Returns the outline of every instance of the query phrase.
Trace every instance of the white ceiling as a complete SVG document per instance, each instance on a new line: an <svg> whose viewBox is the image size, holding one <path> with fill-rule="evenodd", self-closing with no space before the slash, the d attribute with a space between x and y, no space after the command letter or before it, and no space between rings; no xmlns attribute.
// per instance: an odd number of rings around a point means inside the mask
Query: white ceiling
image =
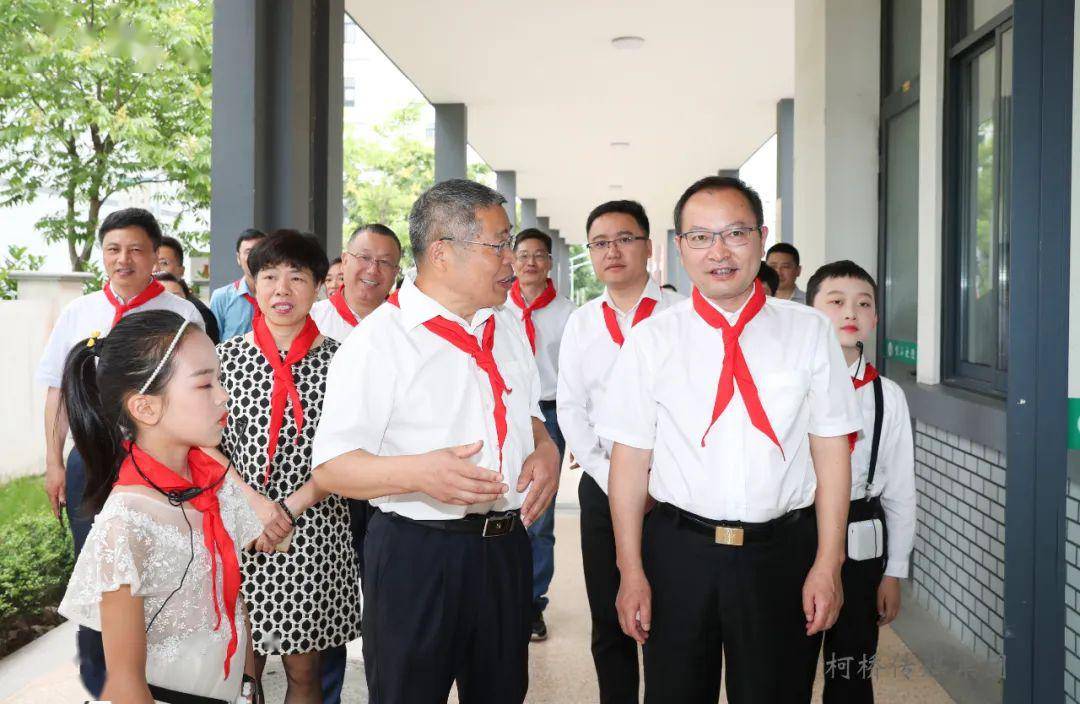
<svg viewBox="0 0 1080 704"><path fill-rule="evenodd" d="M775 131L775 104L794 92L794 0L686 0L617 2L613 0L457 0L344 0L347 12L433 103L466 103L469 142L494 170L516 170L518 198L537 198L538 212L571 243L584 241L584 219L595 204L615 198L636 198L648 209L654 233L671 227L671 209L682 190L699 177L739 165ZM617 50L609 40L620 35L640 35L647 41L638 50ZM612 141L629 141L629 148L610 147Z"/></svg>

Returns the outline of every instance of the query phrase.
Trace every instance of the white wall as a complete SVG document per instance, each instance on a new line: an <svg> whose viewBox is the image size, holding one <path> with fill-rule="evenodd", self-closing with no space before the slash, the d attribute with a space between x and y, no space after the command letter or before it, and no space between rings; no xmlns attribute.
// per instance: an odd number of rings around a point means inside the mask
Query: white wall
<svg viewBox="0 0 1080 704"><path fill-rule="evenodd" d="M3 362L0 366L0 386L8 403L0 405L0 447L4 448L0 460L0 484L16 477L42 473L44 469L44 441L43 420L45 391L33 383L33 375L58 312L55 307L46 302L30 301L0 301L0 329L5 331Z"/></svg>
<svg viewBox="0 0 1080 704"><path fill-rule="evenodd" d="M794 119L794 198L795 240L803 265L802 285L821 264L839 259L851 259L876 275L878 227L878 145L880 90L880 3L863 0L799 0L796 4L796 69Z"/></svg>

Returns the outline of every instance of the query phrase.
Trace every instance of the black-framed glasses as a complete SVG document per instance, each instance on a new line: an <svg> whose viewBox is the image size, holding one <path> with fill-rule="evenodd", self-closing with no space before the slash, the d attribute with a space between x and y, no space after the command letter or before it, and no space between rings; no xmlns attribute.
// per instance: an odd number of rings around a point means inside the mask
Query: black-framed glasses
<svg viewBox="0 0 1080 704"><path fill-rule="evenodd" d="M446 241L465 244L478 245L486 248L494 252L496 256L501 257L504 253L510 251L514 247L515 241L513 237L508 238L500 243L488 243L476 240L470 240L458 239L451 237L442 237L437 241Z"/></svg>
<svg viewBox="0 0 1080 704"><path fill-rule="evenodd" d="M686 242L687 246L693 249L707 249L712 247L719 237L726 246L733 248L743 247L751 242L752 234L756 231L760 233L761 226L753 227L736 227L723 230L713 231L701 228L695 228L678 235Z"/></svg>
<svg viewBox="0 0 1080 704"><path fill-rule="evenodd" d="M612 245L616 245L620 247L627 247L632 245L636 241L643 241L649 239L647 236L638 236L626 235L607 240L597 240L586 243L585 247L591 251L596 251L603 252L608 250Z"/></svg>

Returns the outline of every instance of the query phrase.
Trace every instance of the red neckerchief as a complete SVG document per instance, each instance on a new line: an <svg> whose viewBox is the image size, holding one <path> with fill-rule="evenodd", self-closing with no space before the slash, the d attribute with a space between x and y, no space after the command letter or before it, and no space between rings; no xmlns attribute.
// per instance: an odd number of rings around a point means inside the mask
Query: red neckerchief
<svg viewBox="0 0 1080 704"><path fill-rule="evenodd" d="M503 449L507 431L506 408L503 396L511 391L499 371L493 353L495 326L495 319L493 314L486 322L482 335L482 344L478 343L475 337L466 331L461 325L440 316L435 317L423 323L428 330L472 357L478 366L487 374L494 398L494 419L497 435L500 472L502 468ZM387 301L395 306L400 307L397 290L388 297Z"/></svg>
<svg viewBox="0 0 1080 704"><path fill-rule="evenodd" d="M303 426L304 412L301 400L295 384L291 367L307 355L314 340L319 336L320 332L314 320L308 315L304 326L291 344L284 360L282 360L276 343L262 315L256 315L253 321L253 332L255 344L273 369L273 382L271 398L267 465L263 484L268 483L273 459L276 452L280 431L283 425L285 408L287 399L292 401L293 416L296 426L298 443Z"/></svg>
<svg viewBox="0 0 1080 704"><path fill-rule="evenodd" d="M614 343L620 347L624 344L624 337L619 326L615 310L606 301L601 303L605 324ZM639 301L637 309L631 323L631 328L635 326L641 321L650 317L657 304L656 300L648 297L644 297Z"/></svg>
<svg viewBox="0 0 1080 704"><path fill-rule="evenodd" d="M852 376L852 380L855 390L857 390L866 385L872 382L880 375L873 365L868 362L865 365L865 370L862 380ZM849 446L850 451L853 452L857 441L858 430L848 434Z"/></svg>
<svg viewBox="0 0 1080 704"><path fill-rule="evenodd" d="M359 321L347 304L344 297L344 285L342 285L328 299L343 320L352 327L356 327Z"/></svg>
<svg viewBox="0 0 1080 704"><path fill-rule="evenodd" d="M526 304L520 286L520 280L515 280L510 291L511 300L522 310L522 317L533 354L535 355L536 351L535 337L536 333L534 324L532 320L532 314L537 310L544 308L556 298L556 292L552 280L548 277L546 288L531 304Z"/></svg>
<svg viewBox="0 0 1080 704"><path fill-rule="evenodd" d="M111 285L107 282L103 289L105 296L114 309L114 316L112 322L112 326L116 325L124 315L165 292L163 285L158 280L151 280L148 286L135 296L125 303L120 302L112 290Z"/></svg>
<svg viewBox="0 0 1080 704"><path fill-rule="evenodd" d="M261 311L254 296L250 292L241 294L253 308L253 317L261 316ZM233 282L234 289L238 290L242 279L238 279Z"/></svg>
<svg viewBox="0 0 1080 704"><path fill-rule="evenodd" d="M226 469L213 458L193 446L189 451L187 460L192 477L188 481L132 443L126 441L124 448L128 453L120 467L116 485L140 485L167 491L179 491L200 487L212 487L187 502L202 514L202 527L204 544L210 556L211 570L211 598L217 620L213 630L219 629L223 610L229 622L231 634L224 661L224 678L229 678L231 659L237 648L238 638L235 620L236 605L241 583L241 572L233 540L223 523L217 494L222 484L222 476ZM217 588L218 561L220 561L222 573L220 603Z"/></svg>
<svg viewBox="0 0 1080 704"><path fill-rule="evenodd" d="M701 446L705 447L705 438L713 425L733 397L736 383L752 424L776 445L784 456L783 449L775 434L760 400L756 386L741 349L739 338L745 327L764 307L766 298L762 284L755 280L753 292L734 326L728 323L727 319L709 303L695 287L692 294L694 311L709 325L723 332L724 358L711 420L702 437Z"/></svg>

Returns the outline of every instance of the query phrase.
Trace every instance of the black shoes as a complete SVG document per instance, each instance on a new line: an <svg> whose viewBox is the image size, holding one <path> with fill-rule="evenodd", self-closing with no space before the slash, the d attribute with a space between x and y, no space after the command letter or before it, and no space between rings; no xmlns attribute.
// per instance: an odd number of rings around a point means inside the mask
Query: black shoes
<svg viewBox="0 0 1080 704"><path fill-rule="evenodd" d="M546 640L548 637L548 631L544 620L542 611L536 611L531 626L530 642L540 642Z"/></svg>

